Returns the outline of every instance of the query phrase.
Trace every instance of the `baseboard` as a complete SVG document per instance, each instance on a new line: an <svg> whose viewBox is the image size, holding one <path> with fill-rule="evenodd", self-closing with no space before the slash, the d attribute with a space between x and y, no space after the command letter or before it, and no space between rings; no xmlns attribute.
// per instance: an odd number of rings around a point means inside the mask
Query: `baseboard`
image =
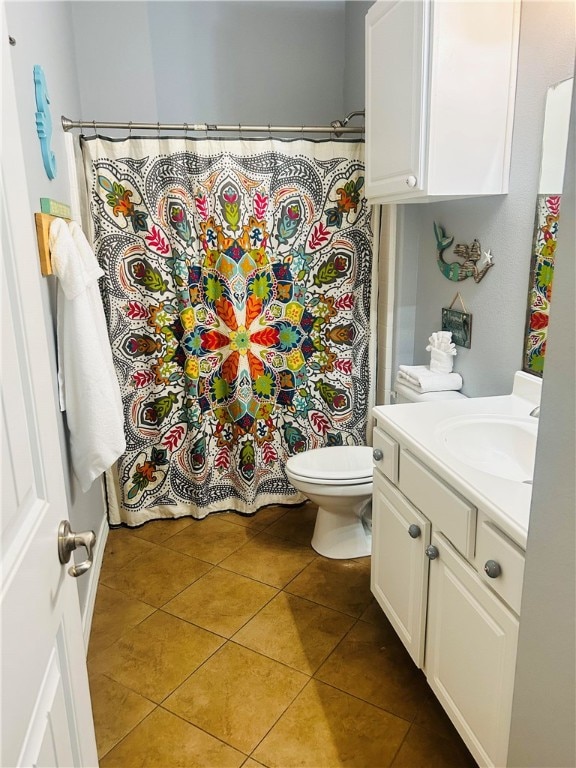
<svg viewBox="0 0 576 768"><path fill-rule="evenodd" d="M98 585L104 552L109 530L108 521L106 515L103 515L101 524L99 530L96 535L96 546L93 555L92 566L86 575L89 580L82 620L84 643L87 652Z"/></svg>

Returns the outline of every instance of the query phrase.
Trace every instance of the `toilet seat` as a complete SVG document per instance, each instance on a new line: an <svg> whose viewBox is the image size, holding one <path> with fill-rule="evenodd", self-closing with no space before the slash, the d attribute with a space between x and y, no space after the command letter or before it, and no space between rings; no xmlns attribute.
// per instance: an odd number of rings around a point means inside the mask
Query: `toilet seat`
<svg viewBox="0 0 576 768"><path fill-rule="evenodd" d="M371 482L373 474L372 448L365 446L335 446L315 449L290 457L286 464L286 471L296 477L321 484L344 485L352 485Z"/></svg>
<svg viewBox="0 0 576 768"><path fill-rule="evenodd" d="M335 480L321 479L299 475L292 473L288 467L286 473L289 479L298 481L305 483L321 486L321 485L339 487L357 486L372 483L373 479L372 475L364 478L360 478L353 480L347 480L339 481Z"/></svg>

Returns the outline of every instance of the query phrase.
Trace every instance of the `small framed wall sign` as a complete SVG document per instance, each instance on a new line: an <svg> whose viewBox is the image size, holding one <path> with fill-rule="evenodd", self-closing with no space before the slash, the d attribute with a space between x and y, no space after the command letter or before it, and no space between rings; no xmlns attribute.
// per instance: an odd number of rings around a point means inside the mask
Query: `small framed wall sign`
<svg viewBox="0 0 576 768"><path fill-rule="evenodd" d="M442 309L442 331L451 331L454 344L467 348L471 348L472 315L468 313L459 293L458 293L449 307ZM458 298L462 306L462 310L453 309L454 304Z"/></svg>

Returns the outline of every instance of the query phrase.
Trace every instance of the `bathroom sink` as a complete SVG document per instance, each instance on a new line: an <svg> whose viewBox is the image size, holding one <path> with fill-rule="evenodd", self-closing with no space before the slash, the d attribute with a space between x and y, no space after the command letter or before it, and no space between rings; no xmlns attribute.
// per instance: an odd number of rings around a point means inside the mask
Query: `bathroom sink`
<svg viewBox="0 0 576 768"><path fill-rule="evenodd" d="M436 436L449 453L457 460L473 468L495 476L519 482L531 483L533 475L537 433L537 420L529 417L516 417L492 415L471 416L450 418L439 423L436 429Z"/></svg>

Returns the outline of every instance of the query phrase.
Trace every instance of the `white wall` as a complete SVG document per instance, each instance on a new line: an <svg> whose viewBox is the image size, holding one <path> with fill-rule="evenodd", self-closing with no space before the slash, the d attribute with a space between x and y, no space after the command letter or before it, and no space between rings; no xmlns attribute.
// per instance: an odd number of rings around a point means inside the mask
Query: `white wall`
<svg viewBox="0 0 576 768"><path fill-rule="evenodd" d="M58 128L61 113L76 113L79 109L79 94L73 50L70 4L65 2L41 2L27 3L7 2L6 7L8 33L16 39L16 46L10 48L18 103L18 114L25 157L31 222L34 227L33 212L40 210L40 197L49 197L65 203L71 202L65 156L63 132ZM100 481L96 481L87 494L83 494L72 472L68 461L64 468L69 506L68 513L73 530L99 530L105 513ZM46 76L54 126L52 148L57 158L57 177L50 182L44 170L35 122L35 100L33 70L35 63L42 66ZM53 328L55 321L55 278L45 278L43 282L43 299L47 328ZM57 402L57 383L55 341L52 334L50 348L51 370L46 372L46 383L53 388ZM60 440L64 456L69 455L64 415L59 421ZM88 586L88 577L77 580L81 606L84 611Z"/></svg>
<svg viewBox="0 0 576 768"><path fill-rule="evenodd" d="M174 2L156 0L152 2L72 2L76 53L81 91L81 112L84 119L98 119L178 123L195 122L262 124L327 124L342 116L345 61L345 4L341 1L319 0L305 2L226 0Z"/></svg>
<svg viewBox="0 0 576 768"><path fill-rule="evenodd" d="M514 768L573 768L576 764L576 499L575 477L576 457L576 235L576 100L573 100L570 145L567 162L561 223L556 254L554 297L549 328L526 563L508 765Z"/></svg>
<svg viewBox="0 0 576 768"><path fill-rule="evenodd" d="M365 15L375 0L346 0L345 7L345 63L343 101L344 112L347 114L353 111L364 109L365 105ZM361 122L359 118L355 118L354 125Z"/></svg>
<svg viewBox="0 0 576 768"><path fill-rule="evenodd" d="M414 259L418 260L413 362L420 364L428 362L429 356L424 350L430 333L441 328L441 308L449 306L458 290L473 317L471 349L459 348L454 368L464 376L464 393L473 397L510 393L514 372L522 367L522 355L536 196L538 184L545 102L548 86L571 75L574 64L574 4L570 2L542 2L531 0L522 4L518 72L509 193L507 195L404 207L404 250L401 255L408 265L405 290L409 304L399 304L398 317L409 316L415 283ZM458 283L447 280L438 270L433 221L440 223L457 242L471 243L476 237L484 250L491 249L495 265L478 285L471 279ZM396 354L404 353L411 340L409 327L405 335L399 334ZM399 358L397 362L412 362Z"/></svg>
<svg viewBox="0 0 576 768"><path fill-rule="evenodd" d="M156 83L151 49L148 16L148 2L98 2L74 0L69 3L73 27L72 48L78 75L80 104L75 114L65 114L72 119L119 121L146 121L157 122ZM172 53L168 47L163 56L167 59Z"/></svg>

